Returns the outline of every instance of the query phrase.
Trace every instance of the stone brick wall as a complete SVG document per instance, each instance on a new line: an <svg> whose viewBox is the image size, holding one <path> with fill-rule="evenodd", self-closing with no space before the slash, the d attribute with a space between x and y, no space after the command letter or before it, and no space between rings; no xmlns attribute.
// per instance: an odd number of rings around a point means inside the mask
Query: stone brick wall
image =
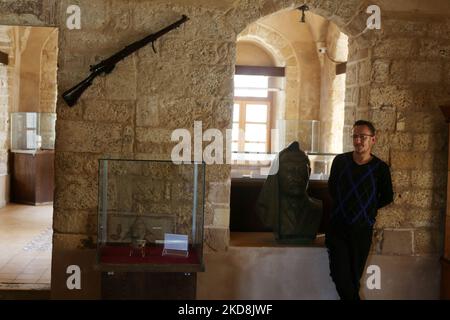
<svg viewBox="0 0 450 320"><path fill-rule="evenodd" d="M41 55L40 90L40 97L39 108L40 112L56 112L57 78L57 59L58 51L57 47L58 39L58 33L55 29L51 34L44 45Z"/></svg>
<svg viewBox="0 0 450 320"><path fill-rule="evenodd" d="M378 145L375 152L390 163L396 195L394 204L380 214L377 225L380 231L378 251L384 254L410 254L417 255L438 253L442 252L442 224L446 206L446 192L447 144L448 132L447 127L438 105L450 100L449 82L450 46L448 31L450 21L433 17L418 18L417 16L386 13L381 31L371 52L370 59L372 70L370 77L370 89L365 94L369 115L380 131Z"/></svg>
<svg viewBox="0 0 450 320"><path fill-rule="evenodd" d="M9 87L10 83L8 73L9 68L8 65L0 64L0 207L4 207L9 200L9 186L8 163L8 150L10 142L9 127L9 107L8 103L9 97ZM11 41L10 36L8 33L8 28L5 27L0 29L0 51L9 55L11 48Z"/></svg>

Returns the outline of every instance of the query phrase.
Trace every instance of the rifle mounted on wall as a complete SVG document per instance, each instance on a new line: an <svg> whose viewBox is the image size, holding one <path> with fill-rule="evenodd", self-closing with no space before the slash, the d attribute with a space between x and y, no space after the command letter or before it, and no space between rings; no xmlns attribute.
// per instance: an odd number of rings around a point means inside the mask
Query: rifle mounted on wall
<svg viewBox="0 0 450 320"><path fill-rule="evenodd" d="M90 70L91 74L81 82L66 91L62 94L62 98L70 107L74 106L79 98L83 93L92 83L95 78L101 74L109 74L115 67L117 63L141 48L150 43L152 44L153 51L156 53L154 42L160 37L172 30L178 27L189 19L186 15L183 15L181 19L155 33L150 35L127 46L125 48L106 59L95 65L90 65Z"/></svg>

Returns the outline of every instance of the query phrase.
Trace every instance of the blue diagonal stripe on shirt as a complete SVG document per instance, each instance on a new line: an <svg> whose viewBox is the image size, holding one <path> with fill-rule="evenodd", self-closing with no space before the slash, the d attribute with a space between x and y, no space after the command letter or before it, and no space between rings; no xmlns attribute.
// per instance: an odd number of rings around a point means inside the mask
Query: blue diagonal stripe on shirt
<svg viewBox="0 0 450 320"><path fill-rule="evenodd" d="M367 171L356 183L353 181L351 169L352 161L351 159L345 158L346 162L346 165L340 174L338 181L342 179L344 174L348 174L347 175L352 187L350 191L348 191L344 198L342 197L341 188L337 188L338 194L338 203L337 212L333 212L333 217L340 211L347 222L354 223L363 214L367 222L371 225L373 224L373 220L369 217L367 213L367 209L370 205L372 201L376 201L376 185L373 173L380 163L379 161L374 165L369 167ZM349 222L344 205L353 194L356 196L360 209L356 215ZM371 193L368 199L364 205L359 193L357 189L363 182L368 176L370 176L372 187Z"/></svg>

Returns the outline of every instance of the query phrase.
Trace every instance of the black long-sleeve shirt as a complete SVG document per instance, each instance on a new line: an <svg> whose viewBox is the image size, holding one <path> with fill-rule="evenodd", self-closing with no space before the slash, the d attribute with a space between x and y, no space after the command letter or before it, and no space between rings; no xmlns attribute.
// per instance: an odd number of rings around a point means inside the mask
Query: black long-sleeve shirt
<svg viewBox="0 0 450 320"><path fill-rule="evenodd" d="M393 192L390 171L388 165L380 159L375 156L368 163L361 165L357 164L353 159L352 152L348 152L336 156L333 162L328 183L329 190L333 201L333 206L331 218L332 221L339 220L347 224L372 226L375 222L377 210L387 205L393 201Z"/></svg>

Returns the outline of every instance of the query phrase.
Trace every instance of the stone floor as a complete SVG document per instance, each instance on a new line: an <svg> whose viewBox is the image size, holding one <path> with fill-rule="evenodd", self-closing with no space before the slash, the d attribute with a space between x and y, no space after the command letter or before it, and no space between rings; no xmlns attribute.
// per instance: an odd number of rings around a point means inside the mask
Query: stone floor
<svg viewBox="0 0 450 320"><path fill-rule="evenodd" d="M0 210L0 288L18 288L22 285L33 286L50 285L51 267L52 237L52 219L53 205L39 206L31 206L15 204L9 204Z"/></svg>

